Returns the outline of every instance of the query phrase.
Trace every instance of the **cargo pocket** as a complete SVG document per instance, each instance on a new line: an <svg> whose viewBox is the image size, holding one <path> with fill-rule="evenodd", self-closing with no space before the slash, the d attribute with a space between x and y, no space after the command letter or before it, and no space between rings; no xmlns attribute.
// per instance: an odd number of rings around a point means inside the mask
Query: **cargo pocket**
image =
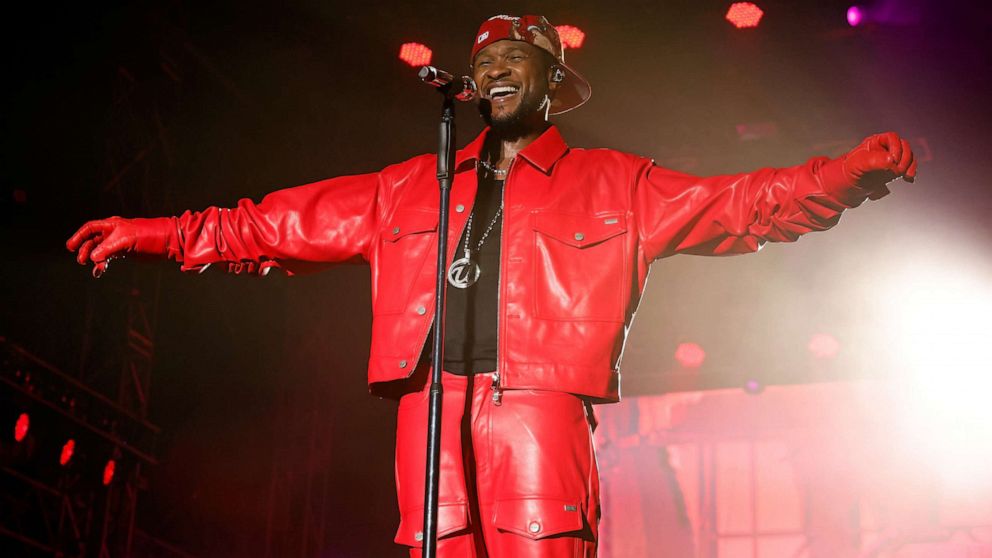
<svg viewBox="0 0 992 558"><path fill-rule="evenodd" d="M625 247L626 219L624 214L586 215L563 214L548 212L534 212L531 223L534 231L535 315L539 318L561 320L624 321L629 271Z"/></svg>
<svg viewBox="0 0 992 558"><path fill-rule="evenodd" d="M468 505L464 503L443 504L438 505L438 539L465 531L469 527ZM422 547L424 535L423 528L423 507L413 508L408 512L401 513L400 524L393 542L406 546L418 548Z"/></svg>
<svg viewBox="0 0 992 558"><path fill-rule="evenodd" d="M593 532L585 518L585 514L582 504L577 500L545 498L521 498L496 501L494 513L494 525L501 531L512 533L535 540L558 536L569 536L591 541L594 540Z"/></svg>
<svg viewBox="0 0 992 558"><path fill-rule="evenodd" d="M381 229L379 251L373 270L373 310L377 315L404 312L411 289L419 275L422 267L436 241L434 233L437 228L438 212L428 209L407 208L397 210Z"/></svg>

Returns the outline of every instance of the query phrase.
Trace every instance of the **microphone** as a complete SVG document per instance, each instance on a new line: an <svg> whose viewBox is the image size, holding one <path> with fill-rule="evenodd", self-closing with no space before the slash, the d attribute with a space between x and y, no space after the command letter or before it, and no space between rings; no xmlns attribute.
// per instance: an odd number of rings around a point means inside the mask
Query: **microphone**
<svg viewBox="0 0 992 558"><path fill-rule="evenodd" d="M477 87L473 79L467 76L463 76L456 78L451 74L433 66L422 66L418 73L418 77L424 82L440 90L445 94L451 96L460 101L469 101L473 99L477 92Z"/></svg>

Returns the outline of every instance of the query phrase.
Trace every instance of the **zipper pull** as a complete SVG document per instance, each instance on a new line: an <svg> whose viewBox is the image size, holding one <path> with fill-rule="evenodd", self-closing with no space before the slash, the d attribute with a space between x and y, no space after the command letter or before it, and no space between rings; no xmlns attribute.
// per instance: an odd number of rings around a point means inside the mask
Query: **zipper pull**
<svg viewBox="0 0 992 558"><path fill-rule="evenodd" d="M500 386L500 378L498 372L494 374L493 381L491 387L493 391L492 398L492 402L497 406L501 405L502 390Z"/></svg>

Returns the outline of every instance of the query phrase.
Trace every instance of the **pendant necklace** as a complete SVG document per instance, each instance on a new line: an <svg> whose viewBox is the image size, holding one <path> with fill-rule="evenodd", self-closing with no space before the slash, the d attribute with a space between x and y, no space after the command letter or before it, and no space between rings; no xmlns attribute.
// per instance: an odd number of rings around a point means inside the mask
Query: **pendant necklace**
<svg viewBox="0 0 992 558"><path fill-rule="evenodd" d="M467 220L463 251L463 257L456 260L449 266L447 274L448 283L455 288L464 289L469 287L477 282L481 274L480 264L472 259L472 252L480 253L482 247L493 228L501 216L503 209L502 198L499 208L473 250L470 244L471 234L474 217L474 211ZM491 167L487 163L480 161L483 167L498 178L504 178L508 171Z"/></svg>

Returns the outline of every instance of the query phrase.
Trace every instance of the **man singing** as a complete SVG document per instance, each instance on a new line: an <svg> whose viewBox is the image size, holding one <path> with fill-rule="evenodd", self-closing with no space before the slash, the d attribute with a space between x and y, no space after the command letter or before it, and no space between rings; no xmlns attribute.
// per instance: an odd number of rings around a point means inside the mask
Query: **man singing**
<svg viewBox="0 0 992 558"><path fill-rule="evenodd" d="M590 84L565 63L557 30L542 16L500 16L484 21L471 48L471 70L480 92L479 109L488 127L456 155L452 191L444 359L438 556L445 557L591 557L596 555L599 507L598 476L591 434L591 404L619 401L619 357L652 261L676 254L724 255L757 251L765 241L784 242L836 225L843 211L887 194L886 183L900 177L913 181L917 167L907 142L892 132L870 137L840 159L814 158L800 166L713 177L697 177L657 167L650 159L606 149L570 149L547 116L580 107L590 96ZM190 271L221 263L231 271L265 274L275 266L293 274L327 263L361 259L371 266L373 326L368 378L371 393L399 399L396 450L396 480L401 519L395 540L419 557L422 541L429 343L433 319L438 203L435 155L422 155L371 174L335 178L271 193L257 204L245 199L232 209L211 208L174 217L147 219L110 218L87 223L66 242L81 264L93 262L95 275L104 271L110 259L130 253L170 257Z"/></svg>

